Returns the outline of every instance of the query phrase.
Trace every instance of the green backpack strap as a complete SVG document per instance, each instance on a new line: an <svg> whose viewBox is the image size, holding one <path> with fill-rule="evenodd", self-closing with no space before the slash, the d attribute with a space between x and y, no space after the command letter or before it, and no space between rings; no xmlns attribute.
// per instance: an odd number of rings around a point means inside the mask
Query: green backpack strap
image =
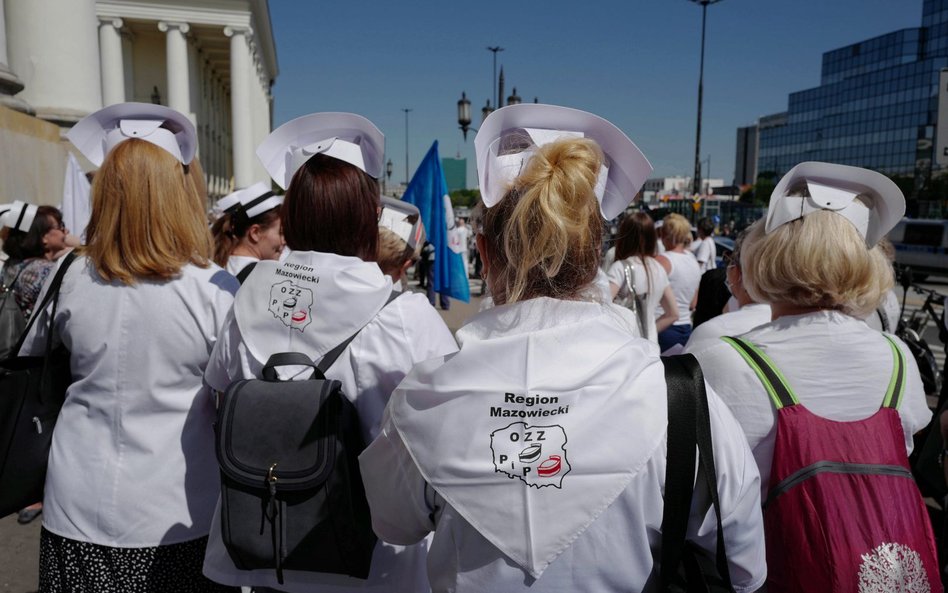
<svg viewBox="0 0 948 593"><path fill-rule="evenodd" d="M890 336L884 335L892 351L894 359L893 371L883 403L883 407L888 407L894 409L898 409L903 397L905 388L905 371L906 365L904 353L893 340Z"/></svg>
<svg viewBox="0 0 948 593"><path fill-rule="evenodd" d="M747 340L736 337L722 337L721 339L735 348L755 372L765 388L777 410L798 404L799 401L791 389L786 379L768 356L756 346Z"/></svg>

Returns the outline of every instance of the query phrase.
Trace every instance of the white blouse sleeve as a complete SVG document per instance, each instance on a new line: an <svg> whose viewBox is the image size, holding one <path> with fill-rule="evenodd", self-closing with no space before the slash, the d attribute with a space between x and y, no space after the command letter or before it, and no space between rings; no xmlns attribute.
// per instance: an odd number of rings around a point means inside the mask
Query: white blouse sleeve
<svg viewBox="0 0 948 593"><path fill-rule="evenodd" d="M425 482L396 429L386 413L379 436L360 454L359 461L367 498L370 506L373 529L380 539L391 544L408 545L418 542L435 529L436 499L433 489Z"/></svg>
<svg viewBox="0 0 948 593"><path fill-rule="evenodd" d="M758 468L738 423L727 407L707 385L715 465L727 556L732 581L736 592L753 591L764 585L766 578L766 563ZM713 557L716 549L716 517L705 488L699 486L695 493L687 537ZM700 470L698 484L704 485Z"/></svg>

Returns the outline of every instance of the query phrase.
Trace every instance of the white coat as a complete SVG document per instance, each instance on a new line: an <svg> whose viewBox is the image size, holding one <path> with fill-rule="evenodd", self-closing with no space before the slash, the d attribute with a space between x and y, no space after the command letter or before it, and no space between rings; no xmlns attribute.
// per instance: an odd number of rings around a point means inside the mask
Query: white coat
<svg viewBox="0 0 948 593"><path fill-rule="evenodd" d="M269 355L279 352L303 352L315 361L365 325L325 375L342 382L344 393L354 402L367 443L377 435L382 414L393 389L416 363L456 351L456 343L438 314L421 294L403 294L382 309L392 290L391 280L376 265L356 258L316 252L291 252L284 261L260 261L241 287L232 313L228 316L204 378L213 389L223 391L234 380L259 377ZM203 572L214 581L230 585L251 585L297 591L329 591L350 590L422 592L429 588L424 573L426 544L404 547L379 544L374 553L370 575L365 581L343 576L285 570L285 585L278 585L274 570L240 571L234 565L221 539L219 509L214 516ZM287 368L278 373L285 378L291 378ZM292 287L287 298L280 290Z"/></svg>
<svg viewBox="0 0 948 593"><path fill-rule="evenodd" d="M816 415L838 421L862 420L870 416L880 408L890 380L893 366L893 355L889 344L880 333L868 327L865 322L836 311L818 311L811 314L783 316L743 335L773 360L802 404ZM700 362L707 381L721 396L739 422L754 454L761 476L762 498L767 494L776 433L776 412L766 391L756 374L732 346L721 340L691 351ZM913 449L912 435L928 424L932 414L928 407L917 366L909 350L898 338L891 336L905 355L907 365L904 397L898 410L904 432L907 453Z"/></svg>
<svg viewBox="0 0 948 593"><path fill-rule="evenodd" d="M227 261L226 270L233 275L236 276L248 265L260 261L259 259L251 256L232 255L229 256Z"/></svg>
<svg viewBox="0 0 948 593"><path fill-rule="evenodd" d="M214 451L214 403L202 375L237 286L235 279L214 264L206 269L186 264L177 278L164 282L141 280L132 285L103 282L84 256L71 263L62 283L55 322L56 335L70 348L73 377L53 435L44 499L43 526L64 538L112 547L135 548L178 543L206 536L219 489L219 472ZM21 351L24 355L43 353L49 311L43 311Z"/></svg>
<svg viewBox="0 0 948 593"><path fill-rule="evenodd" d="M626 261L632 264L634 271L634 288L638 295L647 294L646 307L647 333L646 338L653 342L657 343L656 313L665 289L669 284L668 276L665 270L655 258L634 256L623 260L614 262L607 271L609 282L619 287L618 296L625 296L629 293L626 286L625 267Z"/></svg>
<svg viewBox="0 0 948 593"><path fill-rule="evenodd" d="M771 321L772 314L770 305L765 303L750 303L735 311L724 313L708 320L694 329L684 349L687 354L718 342L722 336L737 336L745 333L756 327Z"/></svg>
<svg viewBox="0 0 948 593"><path fill-rule="evenodd" d="M408 544L434 531L427 571L433 591L655 591L663 506L667 413L664 377L656 345L632 336L629 330L634 321L626 309L594 303L537 298L481 312L457 333L462 348L456 355L418 365L394 392L381 434L359 457L376 533L384 540ZM738 592L762 586L766 576L758 484L749 449L734 420L713 392L709 392L714 448L730 569ZM689 524L689 538L707 551L714 550L716 527L706 499L698 493Z"/></svg>

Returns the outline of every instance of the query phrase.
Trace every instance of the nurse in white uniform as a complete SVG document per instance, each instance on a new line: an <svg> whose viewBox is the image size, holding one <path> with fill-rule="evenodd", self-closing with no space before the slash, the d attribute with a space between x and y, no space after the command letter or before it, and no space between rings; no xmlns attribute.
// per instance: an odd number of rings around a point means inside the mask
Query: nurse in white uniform
<svg viewBox="0 0 948 593"><path fill-rule="evenodd" d="M326 373L327 378L338 380L358 411L366 443L378 434L382 413L394 388L416 363L457 351L456 343L441 318L422 294L404 294L385 306L394 287L376 264L380 202L377 178L382 170L383 136L373 124L361 116L344 113L319 113L297 118L273 131L256 152L272 178L287 190L281 216L289 254L283 261L260 261L246 279L225 324L204 377L214 390L224 391L232 381L261 376L262 367L274 352L302 352L315 361L360 329L359 334ZM349 591L353 590L421 592L429 590L425 571L426 543L407 546L377 544L368 580L304 571L284 571L284 584L278 586L275 570L239 571L222 543L219 511L215 515L204 568L205 575L223 584L279 588L288 591ZM290 302L281 298L275 306L271 294L281 287L291 287L298 296ZM293 377L280 369L283 379Z"/></svg>
<svg viewBox="0 0 948 593"><path fill-rule="evenodd" d="M54 431L46 482L40 552L40 591L86 592L217 591L221 588L200 574L219 482L214 446L214 402L202 376L238 283L211 261L211 240L204 213L205 197L193 190L204 183L193 163L197 136L187 116L158 105L126 103L102 109L77 123L66 136L94 164L100 166L92 186L92 207L86 246L64 275L54 320L55 335L68 345L73 378ZM20 353L42 355L49 311L43 311Z"/></svg>
<svg viewBox="0 0 948 593"><path fill-rule="evenodd" d="M797 165L780 180L771 197L766 222L750 227L741 248L740 262L744 286L754 300L771 303L773 321L741 335L772 359L803 405L816 415L837 421L863 420L878 411L890 381L894 362L891 347L881 333L868 327L863 319L876 308L893 283L892 267L876 243L899 221L905 206L901 190L885 176L869 170L833 164L809 162ZM776 434L776 411L761 381L733 346L718 340L690 350L700 361L707 381L720 394L743 428L760 469L762 496L767 496ZM913 435L931 420L917 366L908 348L896 336L888 336L903 351L907 366L905 392L898 410L908 453L913 449Z"/></svg>
<svg viewBox="0 0 948 593"><path fill-rule="evenodd" d="M717 344L722 336L737 336L771 321L772 314L770 304L756 302L744 286L740 260L741 247L750 229L744 229L737 238L726 268L725 284L737 303L737 309L711 318L694 329L685 347L685 352L690 353L708 346ZM764 224L761 220L754 224Z"/></svg>
<svg viewBox="0 0 948 593"><path fill-rule="evenodd" d="M581 298L597 273L602 222L621 213L651 171L648 161L619 129L591 114L561 107L527 104L498 109L484 122L475 141L481 192L487 209L477 242L497 306L476 316L458 332L459 353L416 366L393 394L380 435L359 457L375 531L385 541L408 544L434 533L427 565L433 591L655 591L663 509L667 413L665 382L657 346L632 334L635 321L626 309ZM738 592L756 590L766 579L758 478L748 448L730 412L710 391L710 412L730 574ZM716 529L713 511L697 502L691 512L687 537L711 555L715 547Z"/></svg>
<svg viewBox="0 0 948 593"><path fill-rule="evenodd" d="M236 277L246 266L261 260L279 260L285 244L280 221L280 207L283 202L283 196L275 194L267 183L260 182L251 186L234 192L220 199L216 207L224 212L214 223L211 229L215 243L214 261Z"/></svg>

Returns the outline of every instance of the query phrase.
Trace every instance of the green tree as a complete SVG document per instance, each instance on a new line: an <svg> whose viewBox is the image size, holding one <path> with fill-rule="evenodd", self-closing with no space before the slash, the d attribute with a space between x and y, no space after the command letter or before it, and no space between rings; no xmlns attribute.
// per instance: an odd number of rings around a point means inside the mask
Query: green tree
<svg viewBox="0 0 948 593"><path fill-rule="evenodd" d="M478 189L460 189L450 193L451 202L453 207L465 207L472 208L476 205L480 198L480 193Z"/></svg>

